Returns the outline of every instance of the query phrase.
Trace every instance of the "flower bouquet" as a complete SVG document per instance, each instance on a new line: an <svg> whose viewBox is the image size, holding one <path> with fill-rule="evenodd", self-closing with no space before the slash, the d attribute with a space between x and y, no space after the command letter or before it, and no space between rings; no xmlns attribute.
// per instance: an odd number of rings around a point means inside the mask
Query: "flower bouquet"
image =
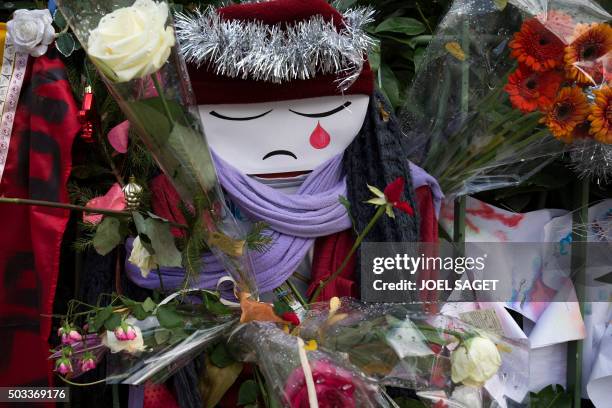
<svg viewBox="0 0 612 408"><path fill-rule="evenodd" d="M489 0L466 1L457 0L441 23L418 70L402 114L405 131L415 143L413 158L437 178L446 194L457 195L516 185L534 173L566 149L566 144L577 139L593 139L609 144L608 128L601 113L610 78L610 58L612 50L612 30L606 22L612 17L591 0L570 1L564 0L550 1L543 5L514 1L504 2Z"/></svg>
<svg viewBox="0 0 612 408"><path fill-rule="evenodd" d="M75 300L68 304L68 314L61 316L62 325L57 332L62 344L51 352L50 358L55 361L55 370L67 383L74 384L72 380L93 369L102 359L106 359L106 373L101 381L109 383L142 384L148 380L162 382L198 355L210 344L218 341L237 323L237 316L221 302L216 294L206 291L176 293L157 303L150 298L137 302L120 295L100 295L100 301L107 297L111 301L108 306L87 305ZM198 295L200 302L194 302L194 297L188 302L182 302L178 295Z"/></svg>
<svg viewBox="0 0 612 408"><path fill-rule="evenodd" d="M226 207L200 121L184 62L178 51L168 3L149 0L120 0L110 1L88 0L61 0L58 5L91 60L95 64L110 92L115 98L134 129L179 193L187 208L183 209L189 224L182 263L191 279L200 269L193 261L199 259L203 242L223 263L228 272L238 284L238 290L256 295L248 253L245 248L245 234ZM141 243L153 255L160 246L151 245L151 238L146 223L135 219ZM165 266L182 266L175 261Z"/></svg>
<svg viewBox="0 0 612 408"><path fill-rule="evenodd" d="M314 340L320 348L343 355L368 378L380 385L414 389L420 398L434 404L441 401L449 406L461 402L469 406L497 406L493 401L499 403L509 398L521 403L527 392L528 374L523 371L528 362L528 344L478 329L451 317L413 311L406 305L376 304L366 304L349 299L336 300L337 304L330 302L330 306L321 303L313 305L298 328L298 334L306 340ZM466 399L477 401L476 405L466 404ZM499 394L499 388L512 391Z"/></svg>
<svg viewBox="0 0 612 408"><path fill-rule="evenodd" d="M305 407L392 407L385 399L377 385L367 379L353 366L339 356L323 350L316 350L316 343L307 344L299 337L291 335L271 323L253 322L239 328L230 339L230 348L241 361L256 363L264 376L268 387L269 398L281 406L294 408Z"/></svg>

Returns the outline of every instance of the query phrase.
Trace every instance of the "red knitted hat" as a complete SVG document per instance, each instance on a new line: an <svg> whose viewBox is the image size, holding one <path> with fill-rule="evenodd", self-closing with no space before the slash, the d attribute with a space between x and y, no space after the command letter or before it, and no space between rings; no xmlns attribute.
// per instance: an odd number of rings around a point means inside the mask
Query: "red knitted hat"
<svg viewBox="0 0 612 408"><path fill-rule="evenodd" d="M236 4L203 13L195 20L188 20L186 16L178 16L177 21L177 31L188 66L189 74L198 104L218 104L251 103L345 94L371 94L373 90L373 75L367 59L366 50L359 47L369 41L365 34L356 34L354 27L347 28L348 20L324 0L273 0L265 2ZM246 67L242 71L228 72L234 68L248 66L248 55L236 57L235 65L231 59L224 68L217 65L219 58L211 57L212 53L203 52L201 44L209 47L209 41L220 39L221 47L228 42L223 36L228 31L227 26L210 35L203 27L232 22L245 29L242 39L259 34L263 41L268 41L271 35L278 34L285 42L287 30L294 40L300 38L298 31L304 32L312 27L321 31L323 40L326 35L344 35L352 54L343 55L342 50L335 49L337 58L323 69L318 65L307 61L313 60L320 61L322 54L302 56L297 48L293 56L303 65L291 66L283 72L284 76L274 76L278 71L275 66L263 70L261 61L268 62L274 60L274 54L269 58L259 56L259 65L253 64L258 70L255 74ZM343 88L340 84L348 75L353 75ZM296 78L302 67L308 73ZM337 47L338 41L330 41L330 47ZM344 63L348 61L349 65L336 68L340 62ZM334 55L327 48L324 55ZM210 46L216 52L221 52L218 47ZM282 54L287 51L280 46ZM197 37L201 42L192 40ZM237 50L241 51L239 43Z"/></svg>

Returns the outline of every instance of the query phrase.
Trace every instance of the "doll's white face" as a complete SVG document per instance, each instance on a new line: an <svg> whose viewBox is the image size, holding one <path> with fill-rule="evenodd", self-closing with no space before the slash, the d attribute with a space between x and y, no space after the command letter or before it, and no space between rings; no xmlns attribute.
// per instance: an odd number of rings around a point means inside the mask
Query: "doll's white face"
<svg viewBox="0 0 612 408"><path fill-rule="evenodd" d="M347 96L329 96L285 101L243 104L200 105L199 110L208 142L212 150L224 160L244 174L253 175L293 172L309 171L345 150L361 129L369 102L368 95L349 95Z"/></svg>

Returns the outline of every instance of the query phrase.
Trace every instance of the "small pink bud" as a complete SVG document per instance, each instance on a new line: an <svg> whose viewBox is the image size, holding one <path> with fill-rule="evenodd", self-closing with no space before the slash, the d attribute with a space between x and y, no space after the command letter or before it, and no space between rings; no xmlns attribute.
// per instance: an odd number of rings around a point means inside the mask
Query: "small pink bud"
<svg viewBox="0 0 612 408"><path fill-rule="evenodd" d="M71 345L74 341L70 336L69 334L64 332L61 336L61 340L62 344L67 345Z"/></svg>
<svg viewBox="0 0 612 408"><path fill-rule="evenodd" d="M82 341L82 337L80 333L75 330L71 330L69 334L69 336L73 341L74 342Z"/></svg>
<svg viewBox="0 0 612 408"><path fill-rule="evenodd" d="M133 326L128 326L128 328L126 334L126 340L130 340L128 341L134 340L137 336L137 334Z"/></svg>
<svg viewBox="0 0 612 408"><path fill-rule="evenodd" d="M126 333L122 327L119 327L115 329L114 334L117 339L118 340L122 341L127 340L126 335Z"/></svg>
<svg viewBox="0 0 612 408"><path fill-rule="evenodd" d="M86 372L95 368L96 367L96 363L95 362L92 358L87 358L89 359L84 359L81 364L81 370L82 372Z"/></svg>
<svg viewBox="0 0 612 408"><path fill-rule="evenodd" d="M72 372L72 367L70 361L67 359L60 359L56 365L56 371L61 374L65 375Z"/></svg>

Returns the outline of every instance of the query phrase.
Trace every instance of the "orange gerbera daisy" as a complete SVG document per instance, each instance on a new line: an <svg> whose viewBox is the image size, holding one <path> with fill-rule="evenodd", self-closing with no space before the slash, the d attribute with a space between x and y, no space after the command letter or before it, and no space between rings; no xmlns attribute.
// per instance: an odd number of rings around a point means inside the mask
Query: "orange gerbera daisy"
<svg viewBox="0 0 612 408"><path fill-rule="evenodd" d="M520 66L508 77L508 82L504 89L508 94L511 102L513 106L526 113L534 111L537 109L546 110L551 106L557 92L563 79L562 74L556 71L536 72L525 66Z"/></svg>
<svg viewBox="0 0 612 408"><path fill-rule="evenodd" d="M590 111L590 107L584 94L580 88L574 87L566 87L561 89L546 115L542 120L549 128L552 134L557 138L569 144L573 139L575 128L585 120Z"/></svg>
<svg viewBox="0 0 612 408"><path fill-rule="evenodd" d="M596 140L603 143L612 144L612 88L609 86L605 86L599 90L594 91L595 97L595 103L591 110L589 117L591 124L591 128L590 132Z"/></svg>
<svg viewBox="0 0 612 408"><path fill-rule="evenodd" d="M519 32L515 34L513 40L508 44L512 50L511 55L521 62L535 71L547 71L561 65L563 61L564 45L562 41L553 32L548 29L536 18L532 18L524 21Z"/></svg>
<svg viewBox="0 0 612 408"><path fill-rule="evenodd" d="M612 27L605 23L588 25L582 24L577 26L575 31L574 38L570 45L566 47L564 57L568 78L582 84L598 85L603 80L605 61L611 57L607 54L612 52Z"/></svg>

